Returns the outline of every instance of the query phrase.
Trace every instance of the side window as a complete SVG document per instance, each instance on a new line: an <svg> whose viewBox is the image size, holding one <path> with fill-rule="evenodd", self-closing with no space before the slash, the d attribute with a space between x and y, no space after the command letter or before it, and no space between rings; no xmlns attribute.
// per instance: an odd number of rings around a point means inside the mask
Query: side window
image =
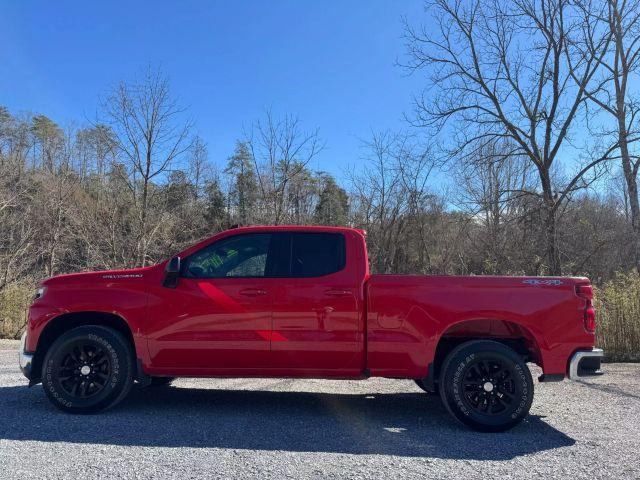
<svg viewBox="0 0 640 480"><path fill-rule="evenodd" d="M210 245L189 256L183 264L182 276L189 278L212 278L235 277L262 277L266 276L267 259L271 238L271 234L247 234L225 238Z"/></svg>
<svg viewBox="0 0 640 480"><path fill-rule="evenodd" d="M343 234L331 233L293 233L291 236L291 276L296 277L311 277L327 275L342 270L345 265L345 242Z"/></svg>

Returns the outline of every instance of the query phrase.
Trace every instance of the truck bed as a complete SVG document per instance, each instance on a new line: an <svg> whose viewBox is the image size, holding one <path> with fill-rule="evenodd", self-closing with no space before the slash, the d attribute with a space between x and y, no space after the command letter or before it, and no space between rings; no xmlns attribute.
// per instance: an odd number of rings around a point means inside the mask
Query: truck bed
<svg viewBox="0 0 640 480"><path fill-rule="evenodd" d="M423 378L428 375L428 366L436 356L436 346L441 338L456 337L474 337L525 338L537 354L531 360L539 364L546 374L565 374L567 357L580 348L590 348L594 342L594 334L586 331L583 322L585 301L576 294L576 285L588 285L590 280L580 277L423 276L416 275L371 275L366 282L367 314L367 364L372 375Z"/></svg>

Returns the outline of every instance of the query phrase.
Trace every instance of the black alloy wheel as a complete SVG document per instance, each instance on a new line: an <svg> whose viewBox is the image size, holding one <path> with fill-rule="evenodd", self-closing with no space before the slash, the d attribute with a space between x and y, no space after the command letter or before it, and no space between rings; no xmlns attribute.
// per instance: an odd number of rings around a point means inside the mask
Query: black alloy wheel
<svg viewBox="0 0 640 480"><path fill-rule="evenodd" d="M488 432L496 432L508 430L518 424L527 416L533 400L533 380L529 369L519 354L504 344L489 340L476 340L463 343L452 350L445 359L440 370L439 392L444 406L454 418L472 429Z"/></svg>
<svg viewBox="0 0 640 480"><path fill-rule="evenodd" d="M104 389L111 377L111 362L103 347L95 341L85 338L67 344L57 372L61 387L69 395L81 398L90 397L97 394Z"/></svg>
<svg viewBox="0 0 640 480"><path fill-rule="evenodd" d="M114 406L127 396L134 382L135 364L134 360L135 356L133 345L119 332L103 326L88 325L75 328L64 333L48 348L43 361L42 385L48 398L58 408L66 412L83 414L96 412Z"/></svg>
<svg viewBox="0 0 640 480"><path fill-rule="evenodd" d="M492 416L499 415L510 409L516 400L516 387L514 378L511 371L501 359L484 359L469 363L463 374L463 397L466 404L472 409L480 413Z"/></svg>

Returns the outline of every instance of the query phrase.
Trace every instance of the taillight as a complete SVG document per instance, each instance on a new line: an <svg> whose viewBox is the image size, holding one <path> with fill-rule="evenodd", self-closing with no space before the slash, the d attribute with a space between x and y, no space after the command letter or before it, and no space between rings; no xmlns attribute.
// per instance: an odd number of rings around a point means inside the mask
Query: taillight
<svg viewBox="0 0 640 480"><path fill-rule="evenodd" d="M593 287L590 285L576 285L576 294L581 298L585 300L584 325L586 330L591 333L595 332L596 328L596 319L595 310L592 303L593 295Z"/></svg>
<svg viewBox="0 0 640 480"><path fill-rule="evenodd" d="M584 299L591 300L593 299L593 289L592 285L576 285L576 291L577 295Z"/></svg>

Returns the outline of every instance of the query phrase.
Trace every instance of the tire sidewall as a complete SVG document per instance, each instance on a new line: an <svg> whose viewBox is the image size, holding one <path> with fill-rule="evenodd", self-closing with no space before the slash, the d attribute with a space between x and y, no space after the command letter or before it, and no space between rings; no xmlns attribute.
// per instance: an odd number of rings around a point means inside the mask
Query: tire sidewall
<svg viewBox="0 0 640 480"><path fill-rule="evenodd" d="M528 367L513 350L497 342L487 341L465 343L452 351L443 368L440 388L443 402L451 414L458 420L469 427L483 431L504 431L518 424L528 414L533 398L533 381ZM515 382L516 396L514 408L509 409L502 414L493 416L482 414L472 409L464 400L463 378L469 364L482 359L497 359L503 362L511 372Z"/></svg>
<svg viewBox="0 0 640 480"><path fill-rule="evenodd" d="M42 382L46 394L53 404L64 411L76 413L93 413L108 407L117 400L126 388L132 374L130 348L120 334L107 328L86 326L76 328L64 334L51 345L44 359ZM101 346L109 358L111 366L111 376L102 391L93 396L85 398L79 398L68 394L60 384L57 371L65 349L68 345L81 339L86 339Z"/></svg>
<svg viewBox="0 0 640 480"><path fill-rule="evenodd" d="M426 383L424 379L415 379L414 381L419 388L429 395L438 394L438 387L437 382L434 386L433 384L431 391L429 388Z"/></svg>

